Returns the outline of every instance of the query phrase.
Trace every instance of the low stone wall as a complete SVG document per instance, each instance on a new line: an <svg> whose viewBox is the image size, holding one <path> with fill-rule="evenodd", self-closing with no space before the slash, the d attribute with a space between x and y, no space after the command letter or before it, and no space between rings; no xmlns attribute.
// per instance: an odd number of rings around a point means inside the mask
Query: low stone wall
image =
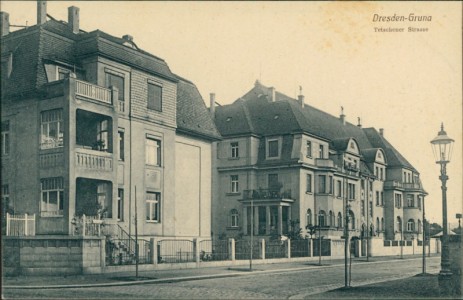
<svg viewBox="0 0 463 300"><path fill-rule="evenodd" d="M370 256L400 256L401 254L406 255L414 255L422 253L422 245L418 245L418 241L413 239L411 245L404 241L405 242L403 246L400 246L400 241L385 241L379 238L372 238L370 241ZM430 242L425 248L426 254L430 253L434 254L439 253L440 249L440 240L432 238ZM389 244L385 246L385 242Z"/></svg>
<svg viewBox="0 0 463 300"><path fill-rule="evenodd" d="M104 238L94 237L51 236L30 236L18 237L4 236L2 243L2 260L3 274L8 276L11 275L60 275L94 273L101 273L105 265L105 242Z"/></svg>

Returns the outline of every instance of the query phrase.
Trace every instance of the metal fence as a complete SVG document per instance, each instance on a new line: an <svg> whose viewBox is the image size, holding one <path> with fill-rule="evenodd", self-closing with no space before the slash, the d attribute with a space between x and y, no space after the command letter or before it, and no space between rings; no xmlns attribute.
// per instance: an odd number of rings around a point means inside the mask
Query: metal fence
<svg viewBox="0 0 463 300"><path fill-rule="evenodd" d="M285 246L286 242L277 240L275 241L269 241L265 243L265 257L266 259L275 258L282 258L286 257L286 248Z"/></svg>
<svg viewBox="0 0 463 300"><path fill-rule="evenodd" d="M310 240L304 239L300 240L291 240L291 257L310 257Z"/></svg>
<svg viewBox="0 0 463 300"><path fill-rule="evenodd" d="M324 239L322 240L321 241L321 256L331 256L331 240ZM318 239L314 239L313 242L313 256L319 256L320 250L320 242Z"/></svg>
<svg viewBox="0 0 463 300"><path fill-rule="evenodd" d="M199 242L200 261L219 261L228 260L229 256L228 241L226 240L203 240Z"/></svg>
<svg viewBox="0 0 463 300"><path fill-rule="evenodd" d="M250 259L251 257L251 244L249 240L236 240L235 243L235 259L238 260L243 260ZM260 243L258 240L254 240L256 241L253 241L252 257L257 259L258 258L259 258Z"/></svg>
<svg viewBox="0 0 463 300"><path fill-rule="evenodd" d="M110 238L106 240L106 265L131 265L136 264L136 249L134 245L135 240L131 239ZM152 263L151 254L150 242L146 240L138 240L138 264L148 264Z"/></svg>
<svg viewBox="0 0 463 300"><path fill-rule="evenodd" d="M189 240L162 240L157 243L158 257L158 263L178 263L195 262L194 245L193 241Z"/></svg>

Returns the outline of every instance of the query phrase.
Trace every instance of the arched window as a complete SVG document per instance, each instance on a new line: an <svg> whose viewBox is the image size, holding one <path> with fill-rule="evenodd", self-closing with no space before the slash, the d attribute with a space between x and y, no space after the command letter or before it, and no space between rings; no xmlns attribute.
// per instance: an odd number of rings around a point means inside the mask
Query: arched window
<svg viewBox="0 0 463 300"><path fill-rule="evenodd" d="M373 224L370 224L370 229L369 236L374 236L374 228Z"/></svg>
<svg viewBox="0 0 463 300"><path fill-rule="evenodd" d="M407 231L412 232L416 231L415 230L415 223L413 219L409 219L407 223Z"/></svg>
<svg viewBox="0 0 463 300"><path fill-rule="evenodd" d="M308 209L306 215L306 226L311 226L313 225L312 220L312 214L311 209Z"/></svg>
<svg viewBox="0 0 463 300"><path fill-rule="evenodd" d="M402 221L400 217L398 215L396 224L397 226L397 232L401 232L402 230Z"/></svg>
<svg viewBox="0 0 463 300"><path fill-rule="evenodd" d="M384 232L385 231L385 227L384 218L381 218L381 229L380 230Z"/></svg>
<svg viewBox="0 0 463 300"><path fill-rule="evenodd" d="M337 216L337 226L338 228L342 228L343 226L342 215L340 211Z"/></svg>
<svg viewBox="0 0 463 300"><path fill-rule="evenodd" d="M422 224L420 219L418 219L417 225L418 223L417 228L418 234L422 233Z"/></svg>
<svg viewBox="0 0 463 300"><path fill-rule="evenodd" d="M236 209L232 209L230 212L230 226L232 227L236 227L240 226L238 224L239 218L238 211Z"/></svg>
<svg viewBox="0 0 463 300"><path fill-rule="evenodd" d="M321 210L319 213L318 219L319 223L318 221L319 226L326 226L326 222L325 217L326 219L326 215L325 211Z"/></svg>
<svg viewBox="0 0 463 300"><path fill-rule="evenodd" d="M329 217L328 224L326 225L333 227L334 227L335 223L334 216L333 212L330 209L329 213Z"/></svg>
<svg viewBox="0 0 463 300"><path fill-rule="evenodd" d="M351 229L355 229L356 228L355 224L356 220L355 221L355 216L352 210L350 210L349 213L349 227L347 228Z"/></svg>
<svg viewBox="0 0 463 300"><path fill-rule="evenodd" d="M380 221L378 217L376 219L376 229L378 233L380 230Z"/></svg>

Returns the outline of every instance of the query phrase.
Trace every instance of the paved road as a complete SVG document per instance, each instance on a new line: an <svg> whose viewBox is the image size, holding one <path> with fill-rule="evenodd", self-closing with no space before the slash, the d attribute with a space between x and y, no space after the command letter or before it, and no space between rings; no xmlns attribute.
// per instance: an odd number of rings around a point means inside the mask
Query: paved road
<svg viewBox="0 0 463 300"><path fill-rule="evenodd" d="M243 272L243 276L158 284L148 284L132 286L101 287L62 289L20 290L3 290L3 299L18 298L24 299L29 298L106 299L110 298L129 299L137 298L164 299L283 299L287 298L294 299L314 298L316 294L342 286L344 282L344 265L321 266L314 266L310 269L279 273L258 271L259 265L253 273ZM417 258L382 262L357 263L352 266L352 286L360 285L409 277L421 272L421 260ZM427 272L432 273L437 273L439 269L439 257L427 258Z"/></svg>

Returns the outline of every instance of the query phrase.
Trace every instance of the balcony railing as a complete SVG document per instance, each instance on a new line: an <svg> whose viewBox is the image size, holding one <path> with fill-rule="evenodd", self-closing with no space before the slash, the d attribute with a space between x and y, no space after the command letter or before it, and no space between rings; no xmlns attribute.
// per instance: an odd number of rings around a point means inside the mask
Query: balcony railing
<svg viewBox="0 0 463 300"><path fill-rule="evenodd" d="M401 182L394 180L389 180L384 183L384 187L387 188L403 188L403 186Z"/></svg>
<svg viewBox="0 0 463 300"><path fill-rule="evenodd" d="M323 159L317 158L315 161L317 167L331 168L335 168L334 163L332 160L328 159Z"/></svg>
<svg viewBox="0 0 463 300"><path fill-rule="evenodd" d="M243 193L243 198L246 199L292 199L291 192L291 190L289 189L282 191L275 190L269 189L256 189L252 190L244 190Z"/></svg>
<svg viewBox="0 0 463 300"><path fill-rule="evenodd" d="M81 96L101 102L108 104L112 104L111 90L85 82L78 80L76 80L76 94Z"/></svg>
<svg viewBox="0 0 463 300"><path fill-rule="evenodd" d="M422 188L421 183L417 182L413 183L403 183L403 187L406 189L420 189Z"/></svg>
<svg viewBox="0 0 463 300"><path fill-rule="evenodd" d="M85 149L76 149L76 165L78 168L82 168L94 170L107 171L113 171L113 159L111 153L101 152L93 150Z"/></svg>

